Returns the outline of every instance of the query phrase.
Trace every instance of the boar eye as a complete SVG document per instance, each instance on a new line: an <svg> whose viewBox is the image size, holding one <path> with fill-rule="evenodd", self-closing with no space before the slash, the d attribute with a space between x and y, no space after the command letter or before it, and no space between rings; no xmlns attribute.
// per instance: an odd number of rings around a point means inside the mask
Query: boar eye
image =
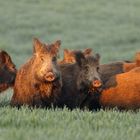
<svg viewBox="0 0 140 140"><path fill-rule="evenodd" d="M99 66L96 68L97 72L99 72Z"/></svg>
<svg viewBox="0 0 140 140"><path fill-rule="evenodd" d="M89 67L87 66L85 66L85 74L88 74L89 70Z"/></svg>
<svg viewBox="0 0 140 140"><path fill-rule="evenodd" d="M52 61L56 61L56 57L54 57L53 56Z"/></svg>
<svg viewBox="0 0 140 140"><path fill-rule="evenodd" d="M44 57L42 55L40 58L41 61L44 61Z"/></svg>
<svg viewBox="0 0 140 140"><path fill-rule="evenodd" d="M85 70L88 71L88 66L85 66Z"/></svg>

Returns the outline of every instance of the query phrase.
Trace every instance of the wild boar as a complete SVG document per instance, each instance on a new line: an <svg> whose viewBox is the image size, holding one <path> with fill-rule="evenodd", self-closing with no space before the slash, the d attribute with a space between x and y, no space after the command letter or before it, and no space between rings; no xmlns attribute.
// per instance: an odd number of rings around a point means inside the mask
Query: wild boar
<svg viewBox="0 0 140 140"><path fill-rule="evenodd" d="M13 87L14 85L16 74L16 68L14 63L13 63L11 58L8 53L2 50L0 52L0 92L1 92L9 88L9 87Z"/></svg>
<svg viewBox="0 0 140 140"><path fill-rule="evenodd" d="M59 61L59 64L74 63L75 63L76 59L75 61L75 53L79 51L77 50L73 50L71 51L67 49L64 49L64 54L63 58L64 56L63 60ZM85 57L93 55L92 53L92 49L88 48L84 50L83 53Z"/></svg>
<svg viewBox="0 0 140 140"><path fill-rule="evenodd" d="M112 63L104 64L100 65L100 70L99 70L101 77L101 81L102 79L103 85L110 79L108 78L110 78L115 75L117 74L124 73L125 72L123 66L124 66L124 62L114 62Z"/></svg>
<svg viewBox="0 0 140 140"><path fill-rule="evenodd" d="M61 78L61 74L59 68L57 64L57 56L60 46L61 42L59 41L54 42L56 43L49 44L45 44L38 40L39 39L34 39L34 50L33 55L29 60L29 61L22 66L17 73L16 80L15 79L14 93L11 101L11 105L14 106L20 107L21 105L25 105L39 107L50 107L52 103L54 106L56 101L61 89L62 83Z"/></svg>
<svg viewBox="0 0 140 140"><path fill-rule="evenodd" d="M83 103L83 102L87 97L90 93L91 90L93 92L101 88L102 82L101 84L100 76L98 72L99 68L99 61L100 57L97 53L95 56L91 56L85 57L83 53L81 51L77 51L76 53L75 51L75 57L76 63L72 64L64 64L60 65L60 67L62 75L62 81L63 85L62 87L62 91L58 105L59 107L63 107L65 106L69 108L70 109L79 108L83 108L86 106L81 104Z"/></svg>
<svg viewBox="0 0 140 140"><path fill-rule="evenodd" d="M127 110L130 109L135 110L140 108L140 73L140 67L137 67L128 72L120 74L118 74L110 78L105 85L105 88L100 95L99 101L100 105L104 108L112 108L117 107L117 108L122 110L123 109Z"/></svg>
<svg viewBox="0 0 140 140"><path fill-rule="evenodd" d="M102 82L105 84L111 77L117 74L119 74L127 72L131 70L136 67L140 66L140 52L137 52L135 56L135 58L134 62L128 61L115 62L107 64L104 64L100 65L100 71L99 71L101 75Z"/></svg>

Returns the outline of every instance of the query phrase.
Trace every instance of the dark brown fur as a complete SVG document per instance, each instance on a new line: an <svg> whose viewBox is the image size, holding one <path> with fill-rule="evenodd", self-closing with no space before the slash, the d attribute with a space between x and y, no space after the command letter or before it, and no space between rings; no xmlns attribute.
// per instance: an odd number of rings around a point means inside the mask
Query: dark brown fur
<svg viewBox="0 0 140 140"><path fill-rule="evenodd" d="M97 54L94 58L94 56L85 57L82 53L83 52L76 52L76 63L74 64L66 64L60 65L61 70L62 74L62 82L63 84L62 89L62 93L59 102L59 107L63 107L66 106L71 109L78 107L81 107L82 102L87 98L87 94L88 94L93 81L98 79L100 82L100 77L98 71L99 61L99 57ZM86 106L82 106L82 109L84 107Z"/></svg>
<svg viewBox="0 0 140 140"><path fill-rule="evenodd" d="M46 45L42 43L37 39L34 39L34 53L32 58L25 64L20 68L17 74L14 89L14 93L11 101L11 105L20 107L18 106L24 105L40 107L46 107L51 106L51 104L55 105L59 92L60 94L61 86L61 78L59 68L57 64L56 58L60 45L60 41L56 41L54 44L50 44Z"/></svg>
<svg viewBox="0 0 140 140"><path fill-rule="evenodd" d="M139 67L140 65L140 52L137 52L135 56L135 58L134 62L125 61L119 62L115 62L107 64L100 65L100 70L102 82L105 84L111 77L117 74L124 73L129 71L136 67Z"/></svg>
<svg viewBox="0 0 140 140"><path fill-rule="evenodd" d="M100 65L100 71L99 71L101 75L102 82L105 84L109 79L111 77L114 75L121 73L125 72L124 71L123 66L124 62L113 62L115 63L104 64Z"/></svg>
<svg viewBox="0 0 140 140"><path fill-rule="evenodd" d="M9 88L9 87L13 87L14 85L16 75L16 71L15 64L13 63L11 58L7 52L1 50L0 53L0 92L1 92Z"/></svg>

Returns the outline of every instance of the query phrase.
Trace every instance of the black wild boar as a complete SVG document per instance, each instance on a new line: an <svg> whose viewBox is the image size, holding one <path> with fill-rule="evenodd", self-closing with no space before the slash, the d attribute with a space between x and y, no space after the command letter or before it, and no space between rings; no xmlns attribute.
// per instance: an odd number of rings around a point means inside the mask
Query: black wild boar
<svg viewBox="0 0 140 140"><path fill-rule="evenodd" d="M97 53L95 56L91 56L85 57L83 53L81 51L77 51L75 54L75 57L76 63L72 64L66 64L60 65L60 67L62 75L62 83L63 83L61 96L60 96L58 104L59 107L63 107L65 106L69 108L69 109L80 108L82 103L88 95L90 91L94 91L93 92L97 90L101 87L101 83L99 73L98 74L99 66L99 56ZM83 109L86 106L82 106Z"/></svg>

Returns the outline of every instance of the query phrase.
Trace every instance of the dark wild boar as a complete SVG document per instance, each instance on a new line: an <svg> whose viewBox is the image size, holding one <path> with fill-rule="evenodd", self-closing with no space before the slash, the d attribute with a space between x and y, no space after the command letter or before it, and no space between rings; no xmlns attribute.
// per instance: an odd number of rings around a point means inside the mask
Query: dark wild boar
<svg viewBox="0 0 140 140"><path fill-rule="evenodd" d="M79 108L83 108L86 106L82 105L84 101L87 97L88 96L90 91L92 90L93 92L97 90L101 87L101 83L100 78L98 71L99 67L99 56L97 53L95 56L91 56L85 57L83 53L81 51L77 51L75 54L75 57L76 63L72 64L66 64L60 65L60 67L62 75L62 82L63 84L62 89L62 93L60 97L59 103L59 107L63 107L65 106L69 108L70 109Z"/></svg>
<svg viewBox="0 0 140 140"><path fill-rule="evenodd" d="M17 74L14 89L14 93L11 101L11 105L14 106L20 107L22 105L34 106L39 107L50 107L52 103L54 106L58 96L58 93L60 93L61 87L61 74L59 68L57 64L57 54L60 47L60 41L56 41L55 43L51 44L45 44L41 43L38 39L34 39L34 52L32 58L25 64L20 68Z"/></svg>
<svg viewBox="0 0 140 140"><path fill-rule="evenodd" d="M60 61L59 64L74 63L76 62L75 57L75 53L79 51L77 50L73 50L71 51L67 49L64 49L64 54L63 58L64 56L63 60ZM84 50L83 53L85 57L93 55L92 53L92 49L88 48Z"/></svg>
<svg viewBox="0 0 140 140"><path fill-rule="evenodd" d="M0 50L0 92L1 92L9 88L9 87L13 87L14 85L16 75L16 71L15 64L13 63L11 58L8 54L8 53L2 50Z"/></svg>
<svg viewBox="0 0 140 140"><path fill-rule="evenodd" d="M140 52L136 53L134 62L125 61L119 62L115 62L107 64L104 64L100 65L100 72L102 81L104 84L113 76L117 74L119 74L127 72L131 70L136 67L140 66Z"/></svg>
<svg viewBox="0 0 140 140"><path fill-rule="evenodd" d="M124 69L123 68L124 62L112 62L114 63L104 64L100 65L100 70L99 70L101 77L101 79L103 83L104 85L109 79L110 78L115 75L117 74L124 73Z"/></svg>
<svg viewBox="0 0 140 140"><path fill-rule="evenodd" d="M116 107L119 109L123 109L127 110L130 109L135 110L140 108L140 73L140 67L137 67L128 72L116 75L116 76L111 77L105 85L105 89L103 91L100 96L100 101L99 99L100 105L104 108L112 108Z"/></svg>

